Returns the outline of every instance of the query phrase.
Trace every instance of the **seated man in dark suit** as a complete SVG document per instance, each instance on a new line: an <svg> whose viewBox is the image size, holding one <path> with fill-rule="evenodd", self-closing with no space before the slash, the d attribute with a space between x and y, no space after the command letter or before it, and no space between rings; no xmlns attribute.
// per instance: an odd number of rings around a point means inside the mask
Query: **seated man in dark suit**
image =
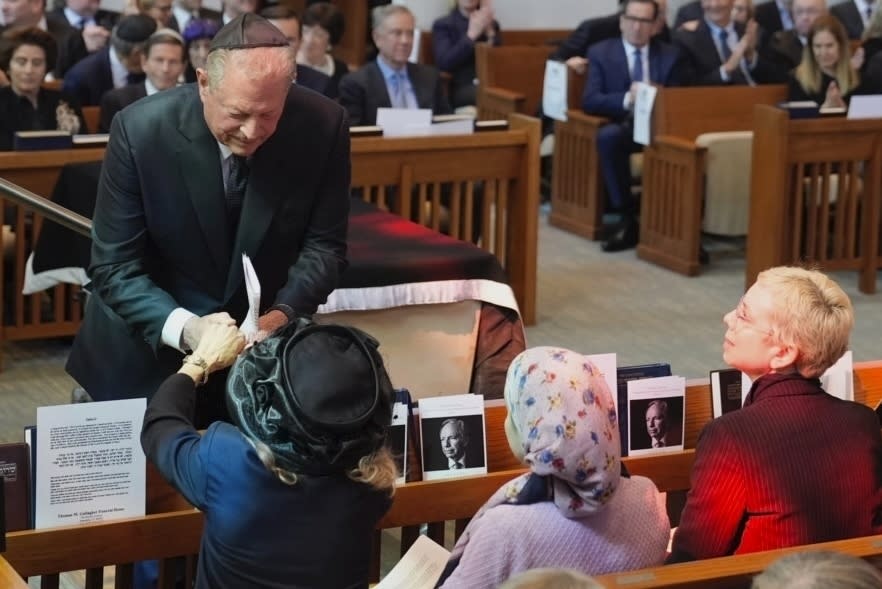
<svg viewBox="0 0 882 589"><path fill-rule="evenodd" d="M341 104L347 109L351 126L376 124L377 109L382 107L431 109L434 114L448 114L452 111L442 87L439 70L431 66L409 63L408 58L412 49L415 24L414 16L407 7L400 5L386 5L375 8L374 16L373 38L379 52L376 60L347 75L341 80L339 88Z"/></svg>
<svg viewBox="0 0 882 589"><path fill-rule="evenodd" d="M658 15L658 4L653 0L626 0L620 18L621 37L595 44L588 50L589 70L582 106L586 113L610 118L611 122L600 129L597 139L597 146L604 182L612 207L621 211L623 217L621 226L603 246L604 251L613 252L636 246L638 239L637 204L631 193L629 160L630 154L639 150L639 146L633 142L631 119L637 84L641 82L659 85L674 85L676 81L674 67L677 60L677 51L673 46L651 38Z"/></svg>
<svg viewBox="0 0 882 589"><path fill-rule="evenodd" d="M143 82L129 85L109 91L102 97L101 106L99 132L108 133L114 116L125 107L142 98L176 86L186 64L183 39L178 33L170 29L160 29L147 40L141 59L141 64L146 77Z"/></svg>
<svg viewBox="0 0 882 589"><path fill-rule="evenodd" d="M830 7L830 12L840 20L845 27L848 34L849 38L855 40L860 39L866 26L869 22L874 10L874 4L873 0L849 0Z"/></svg>
<svg viewBox="0 0 882 589"><path fill-rule="evenodd" d="M432 41L435 66L451 75L450 90L450 99L454 108L476 104L476 86L475 43L500 44L499 23L494 18L494 13L488 1L481 5L480 0L458 0L451 13L434 21L432 28Z"/></svg>
<svg viewBox="0 0 882 589"><path fill-rule="evenodd" d="M680 61L677 65L678 74L684 84L711 86L715 85L768 83L774 80L774 71L757 51L759 32L757 23L751 20L746 27L734 22L732 18L733 0L702 0L703 15L694 30L680 29L674 32L674 41L680 51Z"/></svg>
<svg viewBox="0 0 882 589"><path fill-rule="evenodd" d="M141 66L141 56L145 42L156 30L157 26L155 20L145 15L135 14L123 17L111 33L110 46L87 57L75 65L64 78L63 91L76 97L82 106L99 106L103 96L107 91L143 81L144 75Z"/></svg>
<svg viewBox="0 0 882 589"><path fill-rule="evenodd" d="M620 36L619 20L620 12L611 15L583 20L578 26L567 38L563 40L551 54L548 59L565 62L570 69L580 74L586 71L587 61L586 57L588 49L593 44L607 39L616 38ZM666 20L667 16L667 0L661 0L657 2L659 9L659 15L655 33L661 41L670 41L670 35ZM619 0L620 8L625 0Z"/></svg>
<svg viewBox="0 0 882 589"><path fill-rule="evenodd" d="M90 53L98 50L106 46L111 31L121 16L118 12L101 9L99 0L67 0L66 2L57 4L55 9L50 13L55 18L63 18L74 28L81 32L82 39L87 49Z"/></svg>
<svg viewBox="0 0 882 589"><path fill-rule="evenodd" d="M784 83L788 81L790 72L799 65L802 59L804 47L806 46L809 33L817 18L827 13L825 0L793 0L792 9L795 22L795 28L788 30L781 30L774 33L762 51L771 66L775 69L774 78L776 82Z"/></svg>
<svg viewBox="0 0 882 589"><path fill-rule="evenodd" d="M286 36L295 53L299 50L302 36L302 23L296 11L284 5L275 5L261 10L260 15L267 19ZM337 98L337 87L331 83L331 78L323 73L302 64L298 64L295 83L333 99Z"/></svg>
<svg viewBox="0 0 882 589"><path fill-rule="evenodd" d="M0 33L12 27L37 27L51 34L57 45L57 56L52 74L56 79L61 78L74 63L87 56L88 52L78 30L72 27L63 16L45 12L45 0L3 0L2 5L3 26L0 26Z"/></svg>

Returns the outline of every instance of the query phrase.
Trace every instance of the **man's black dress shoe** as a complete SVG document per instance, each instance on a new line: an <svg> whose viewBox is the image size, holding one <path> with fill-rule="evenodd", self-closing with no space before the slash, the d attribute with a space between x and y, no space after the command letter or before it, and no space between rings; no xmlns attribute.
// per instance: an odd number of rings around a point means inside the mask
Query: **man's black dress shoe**
<svg viewBox="0 0 882 589"><path fill-rule="evenodd" d="M639 225L635 222L629 222L624 225L610 237L607 241L602 244L602 251L607 252L617 252L636 247L639 240Z"/></svg>

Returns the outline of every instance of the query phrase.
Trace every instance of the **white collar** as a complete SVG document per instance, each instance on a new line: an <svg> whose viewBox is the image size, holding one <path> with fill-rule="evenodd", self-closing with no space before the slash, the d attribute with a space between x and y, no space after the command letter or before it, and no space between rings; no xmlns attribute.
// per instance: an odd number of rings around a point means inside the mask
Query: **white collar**
<svg viewBox="0 0 882 589"><path fill-rule="evenodd" d="M149 78L145 78L144 83L146 94L148 97L160 91L155 85L153 85Z"/></svg>

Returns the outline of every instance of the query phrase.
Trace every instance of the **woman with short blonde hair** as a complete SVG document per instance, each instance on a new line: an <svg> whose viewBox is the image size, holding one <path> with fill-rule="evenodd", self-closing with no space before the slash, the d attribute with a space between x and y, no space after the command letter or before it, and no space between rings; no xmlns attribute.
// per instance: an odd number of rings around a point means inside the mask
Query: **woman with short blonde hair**
<svg viewBox="0 0 882 589"><path fill-rule="evenodd" d="M772 563L759 575L754 578L751 589L879 589L882 585L882 573L867 562L856 557L833 551L806 550L785 556Z"/></svg>

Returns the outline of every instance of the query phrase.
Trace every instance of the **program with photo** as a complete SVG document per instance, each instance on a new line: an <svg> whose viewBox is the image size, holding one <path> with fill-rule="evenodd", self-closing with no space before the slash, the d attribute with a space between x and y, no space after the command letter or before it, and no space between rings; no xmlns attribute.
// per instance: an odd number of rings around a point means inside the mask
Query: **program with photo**
<svg viewBox="0 0 882 589"><path fill-rule="evenodd" d="M685 379L677 376L636 380L628 382L629 432L629 456L683 450L684 446L685 396Z"/></svg>
<svg viewBox="0 0 882 589"><path fill-rule="evenodd" d="M484 409L483 395L464 394L420 399L419 404L421 444L422 452L423 480L429 480L487 473Z"/></svg>

